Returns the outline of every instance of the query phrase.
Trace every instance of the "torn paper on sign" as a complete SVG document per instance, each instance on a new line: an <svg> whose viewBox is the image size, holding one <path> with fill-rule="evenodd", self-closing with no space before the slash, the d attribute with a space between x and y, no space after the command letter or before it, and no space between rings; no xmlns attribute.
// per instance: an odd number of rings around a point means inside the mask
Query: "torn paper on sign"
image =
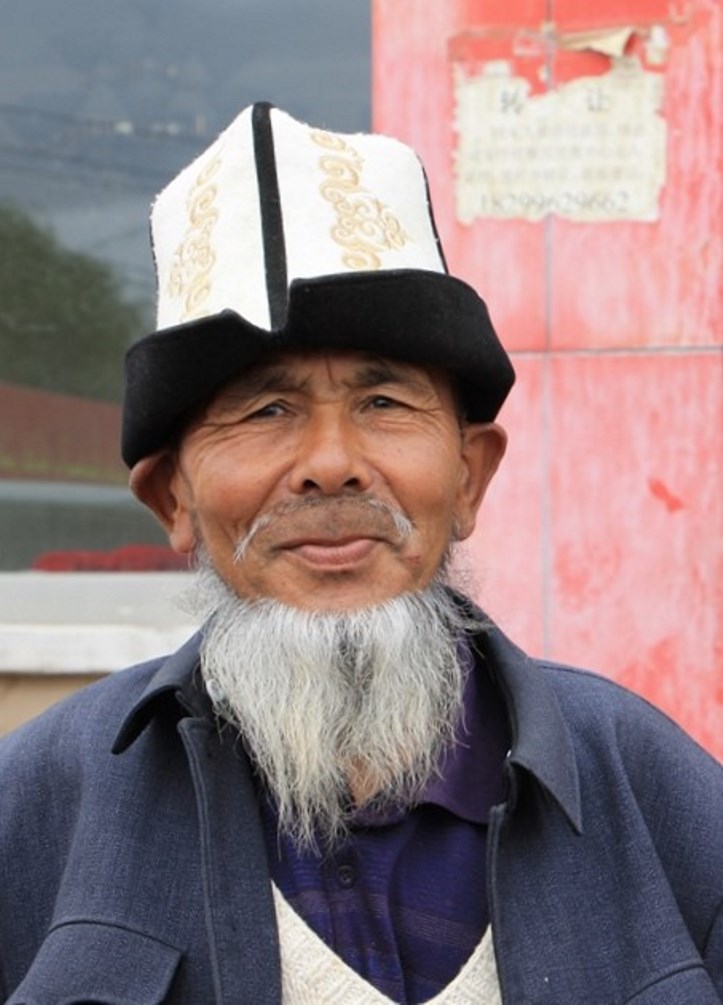
<svg viewBox="0 0 723 1005"><path fill-rule="evenodd" d="M560 36L559 43L561 48L571 51L579 51L590 50L611 57L619 58L623 56L627 45L635 30L631 27L574 33Z"/></svg>
<svg viewBox="0 0 723 1005"><path fill-rule="evenodd" d="M659 218L659 202L666 175L666 124L662 115L663 75L644 71L636 61L624 60L603 75L578 78L542 95L530 96L529 81L511 74L509 64L499 60L488 64L481 74L469 74L459 65L454 68L457 142L454 156L457 219L468 224L479 218L539 220L550 213L572 220L590 222L622 220L651 222Z"/></svg>

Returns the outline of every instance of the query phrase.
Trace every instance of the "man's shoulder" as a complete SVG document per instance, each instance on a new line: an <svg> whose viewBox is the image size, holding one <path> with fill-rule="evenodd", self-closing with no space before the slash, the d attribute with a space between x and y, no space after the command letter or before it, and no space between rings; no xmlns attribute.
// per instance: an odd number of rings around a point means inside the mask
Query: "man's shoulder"
<svg viewBox="0 0 723 1005"><path fill-rule="evenodd" d="M599 672L551 660L529 656L512 643L498 629L492 628L487 651L504 686L510 715L533 737L533 750L549 756L571 744L570 748L580 773L612 782L617 771L637 787L649 789L652 776L684 791L691 778L707 792L718 792L713 797L717 804L723 803L723 767L668 715L643 696Z"/></svg>
<svg viewBox="0 0 723 1005"><path fill-rule="evenodd" d="M485 656L512 704L523 704L529 712L543 712L552 695L555 706L559 706L567 723L579 724L581 728L613 728L622 721L644 719L654 725L660 725L667 720L665 715L644 698L611 678L590 669L542 657L530 655L510 640L498 626L488 623L484 647Z"/></svg>
<svg viewBox="0 0 723 1005"><path fill-rule="evenodd" d="M601 712L615 716L637 715L650 713L655 717L663 714L650 701L624 684L596 670L563 662L542 658L532 658L532 662L555 692L559 700L579 710L580 714L597 712L598 719Z"/></svg>
<svg viewBox="0 0 723 1005"><path fill-rule="evenodd" d="M577 763L582 773L610 784L623 778L642 799L652 801L663 791L667 800L676 797L683 803L697 798L706 810L723 818L723 766L669 715L643 696L607 677L589 670L544 660L534 661L554 692L574 744Z"/></svg>
<svg viewBox="0 0 723 1005"><path fill-rule="evenodd" d="M672 730L683 733L673 719L647 698L624 684L598 671L546 659L533 659L533 662L553 689L559 701L574 718L584 721L585 726L593 726L596 722L601 728L618 727L629 720L667 731Z"/></svg>

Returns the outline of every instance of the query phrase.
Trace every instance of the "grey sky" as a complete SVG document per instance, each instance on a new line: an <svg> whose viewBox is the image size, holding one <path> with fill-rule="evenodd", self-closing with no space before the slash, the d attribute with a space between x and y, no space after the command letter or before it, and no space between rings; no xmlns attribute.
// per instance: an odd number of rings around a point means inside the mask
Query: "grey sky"
<svg viewBox="0 0 723 1005"><path fill-rule="evenodd" d="M147 211L153 195L245 106L257 99L269 100L300 118L346 132L368 128L370 119L369 0L2 0L0 40L0 199L19 203L53 228L68 245L97 254L117 265L135 294L148 297L152 288L152 271L146 231Z"/></svg>

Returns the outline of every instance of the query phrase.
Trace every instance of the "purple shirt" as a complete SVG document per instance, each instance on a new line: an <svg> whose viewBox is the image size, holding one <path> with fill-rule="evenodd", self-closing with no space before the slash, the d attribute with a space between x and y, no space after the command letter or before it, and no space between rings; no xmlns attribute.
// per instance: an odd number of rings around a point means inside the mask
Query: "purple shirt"
<svg viewBox="0 0 723 1005"><path fill-rule="evenodd" d="M413 809L379 814L364 809L355 815L348 837L325 856L297 852L290 839L278 835L276 816L268 799L262 799L264 831L272 878L288 902L318 936L356 972L395 1002L416 1005L436 995L455 977L481 939L489 920L486 890L486 840L489 809L503 798L502 764L509 748L509 730L502 700L483 663L476 665L467 647L461 654L467 672L463 713L454 744L443 757L441 775L426 787L419 805Z"/></svg>

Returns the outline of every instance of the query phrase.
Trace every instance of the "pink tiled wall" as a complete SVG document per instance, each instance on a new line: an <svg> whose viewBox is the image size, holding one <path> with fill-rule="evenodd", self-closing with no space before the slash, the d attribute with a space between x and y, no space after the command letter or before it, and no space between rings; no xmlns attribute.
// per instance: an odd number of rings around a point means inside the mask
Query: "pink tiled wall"
<svg viewBox="0 0 723 1005"><path fill-rule="evenodd" d="M517 4L477 0L373 0L374 125L415 145L427 165L438 225L452 270L475 286L487 301L501 337L513 354L519 380L500 418L510 435L508 454L490 490L468 553L476 597L513 637L532 652L596 669L649 697L717 755L723 757L723 341L723 10L717 0L693 0L675 12L665 0L603 0L594 6L581 0L526 0ZM657 223L580 224L551 218L539 223L480 220L466 227L455 220L452 182L453 104L450 57L485 32L508 47L522 28L538 33L543 20L570 31L653 19L665 24L672 44L665 67L665 117L668 129L667 174Z"/></svg>

